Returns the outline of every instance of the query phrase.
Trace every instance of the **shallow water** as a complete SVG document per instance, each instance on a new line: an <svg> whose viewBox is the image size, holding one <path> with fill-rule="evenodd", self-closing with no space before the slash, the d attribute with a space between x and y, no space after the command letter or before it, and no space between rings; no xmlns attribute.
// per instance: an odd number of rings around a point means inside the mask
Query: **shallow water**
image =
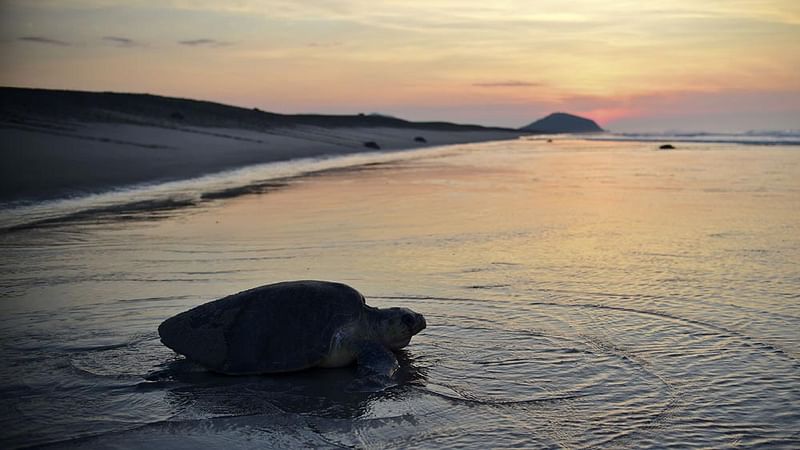
<svg viewBox="0 0 800 450"><path fill-rule="evenodd" d="M731 447L797 448L800 444L800 202L800 147L769 148L718 144L686 144L670 152L654 151L652 143L564 141L499 142L399 154L376 164L296 178L264 194L214 200L178 210L124 215L126 220L97 217L0 235L0 339L1 446L9 448L48 444L69 448L288 448L302 446L389 448L440 447L644 448ZM320 370L297 375L264 377L222 377L189 368L159 342L155 328L162 320L191 306L260 284L289 279L330 279L354 285L375 306L404 305L426 315L428 326L404 352L399 385L379 392L351 392L354 369ZM171 375L152 382L144 377L162 369Z"/></svg>

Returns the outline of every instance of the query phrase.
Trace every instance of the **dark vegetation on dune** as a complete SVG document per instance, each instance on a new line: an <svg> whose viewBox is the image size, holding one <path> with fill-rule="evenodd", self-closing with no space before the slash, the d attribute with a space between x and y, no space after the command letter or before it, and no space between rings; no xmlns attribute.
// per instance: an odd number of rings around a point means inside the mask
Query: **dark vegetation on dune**
<svg viewBox="0 0 800 450"><path fill-rule="evenodd" d="M89 122L110 122L144 124L171 123L178 125L206 127L228 127L258 129L297 126L303 125L329 128L348 127L384 127L426 129L442 131L466 131L509 130L504 128L457 124L444 122L413 122L378 114L338 115L306 114L282 114L266 112L256 108L249 109L212 102L144 94L75 91L4 87L0 89L0 118L7 121L18 115L63 118Z"/></svg>

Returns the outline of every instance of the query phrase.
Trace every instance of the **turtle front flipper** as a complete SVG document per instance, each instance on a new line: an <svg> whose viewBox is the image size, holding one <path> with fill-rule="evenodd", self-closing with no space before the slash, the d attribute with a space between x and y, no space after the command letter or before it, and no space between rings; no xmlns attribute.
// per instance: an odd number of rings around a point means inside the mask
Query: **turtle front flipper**
<svg viewBox="0 0 800 450"><path fill-rule="evenodd" d="M375 376L382 376L388 378L392 378L399 368L399 364L393 352L377 342L373 341L363 341L358 343L356 356L359 374Z"/></svg>
<svg viewBox="0 0 800 450"><path fill-rule="evenodd" d="M397 385L395 375L399 368L399 364L393 352L377 342L371 341L359 341L355 347L356 352L356 359L358 367L358 376L349 386L347 391L362 393L366 392L370 393L379 392Z"/></svg>

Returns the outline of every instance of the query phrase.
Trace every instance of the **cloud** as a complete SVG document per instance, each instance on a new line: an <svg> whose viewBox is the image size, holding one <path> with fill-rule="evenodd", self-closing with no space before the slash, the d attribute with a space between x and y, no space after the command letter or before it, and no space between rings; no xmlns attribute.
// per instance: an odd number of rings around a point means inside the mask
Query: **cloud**
<svg viewBox="0 0 800 450"><path fill-rule="evenodd" d="M59 40L44 37L36 36L23 36L25 37L20 37L16 40L27 42L52 45L63 46L70 46L71 44L67 42Z"/></svg>
<svg viewBox="0 0 800 450"><path fill-rule="evenodd" d="M328 48L339 47L343 45L343 43L341 42L333 42L327 43L315 42L311 42L307 44L308 47L317 48Z"/></svg>
<svg viewBox="0 0 800 450"><path fill-rule="evenodd" d="M200 47L198 46L214 47L227 46L232 44L230 42L222 41L217 40L208 38L202 38L198 39L186 40L178 41L178 43L182 45Z"/></svg>
<svg viewBox="0 0 800 450"><path fill-rule="evenodd" d="M132 39L123 37L115 36L104 36L102 39L105 41L110 42L116 44L121 47L132 47L142 45L136 41Z"/></svg>
<svg viewBox="0 0 800 450"><path fill-rule="evenodd" d="M473 86L480 87L498 88L509 87L538 87L543 86L543 83L533 82L518 81L514 80L508 81L499 81L485 82L473 83Z"/></svg>

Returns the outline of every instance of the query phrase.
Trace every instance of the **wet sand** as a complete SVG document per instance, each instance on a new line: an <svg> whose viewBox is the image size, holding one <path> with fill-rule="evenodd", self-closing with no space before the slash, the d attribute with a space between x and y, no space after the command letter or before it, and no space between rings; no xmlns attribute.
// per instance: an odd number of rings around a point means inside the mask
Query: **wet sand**
<svg viewBox="0 0 800 450"><path fill-rule="evenodd" d="M0 381L7 408L0 412L1 443L8 448L50 444L58 448L250 448L257 447L458 448L724 448L731 447L798 448L800 418L800 317L798 260L800 256L800 154L797 149L691 144L670 152L655 152L652 144L572 141L540 142L510 141L449 148L349 170L332 170L295 178L264 194L225 197L186 208L0 233ZM399 385L380 392L348 393L354 370L311 371L297 376L231 378L190 370L157 339L156 328L166 317L212 299L265 283L293 279L330 279L347 283L362 291L371 306L407 306L426 315L428 326L404 351ZM154 381L147 375L165 369L168 376Z"/></svg>

